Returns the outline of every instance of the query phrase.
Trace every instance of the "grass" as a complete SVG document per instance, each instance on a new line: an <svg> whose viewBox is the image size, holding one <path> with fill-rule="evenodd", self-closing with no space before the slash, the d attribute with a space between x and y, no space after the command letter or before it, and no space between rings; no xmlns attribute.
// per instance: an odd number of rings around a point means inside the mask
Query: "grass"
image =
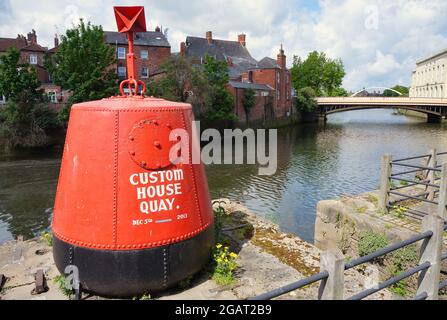
<svg viewBox="0 0 447 320"><path fill-rule="evenodd" d="M367 200L372 203L376 206L378 206L379 200L378 196L377 196L373 194L368 194L366 197Z"/></svg>
<svg viewBox="0 0 447 320"><path fill-rule="evenodd" d="M359 207L355 209L356 213L363 214L365 214L367 212L368 208L366 207Z"/></svg>

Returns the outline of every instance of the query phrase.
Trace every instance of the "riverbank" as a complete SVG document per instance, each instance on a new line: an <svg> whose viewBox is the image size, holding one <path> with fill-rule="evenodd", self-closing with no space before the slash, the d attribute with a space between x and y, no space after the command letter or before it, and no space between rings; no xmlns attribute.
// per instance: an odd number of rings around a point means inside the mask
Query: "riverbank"
<svg viewBox="0 0 447 320"><path fill-rule="evenodd" d="M230 246L231 250L237 253L239 267L236 271L234 284L227 286L220 286L211 279L209 268L175 288L161 295L149 297L153 299L170 300L241 300L261 294L318 273L321 250L293 235L281 232L278 226L256 215L242 205L225 199L215 201L215 207L220 206L226 211L222 219L221 241ZM64 300L68 299L59 288L55 280L59 274L54 264L52 256L52 249L44 239L34 239L26 241L14 241L0 246L0 274L4 274L8 278L0 294L0 298L6 300ZM352 270L346 273L345 294L348 297L362 290L367 279L359 270ZM318 295L318 284L281 296L280 300L316 300ZM47 280L48 291L39 295L32 295L31 291L35 288L34 275L38 270L42 270ZM392 295L386 291L371 297L373 299L391 299ZM89 300L101 300L101 297L84 297Z"/></svg>

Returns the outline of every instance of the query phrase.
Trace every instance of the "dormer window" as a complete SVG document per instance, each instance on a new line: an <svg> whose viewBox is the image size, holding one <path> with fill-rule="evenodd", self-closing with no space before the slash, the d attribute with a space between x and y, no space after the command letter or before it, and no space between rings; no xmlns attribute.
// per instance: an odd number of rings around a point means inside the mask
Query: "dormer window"
<svg viewBox="0 0 447 320"><path fill-rule="evenodd" d="M36 54L31 54L29 57L29 63L33 65L37 65L38 61L38 58Z"/></svg>

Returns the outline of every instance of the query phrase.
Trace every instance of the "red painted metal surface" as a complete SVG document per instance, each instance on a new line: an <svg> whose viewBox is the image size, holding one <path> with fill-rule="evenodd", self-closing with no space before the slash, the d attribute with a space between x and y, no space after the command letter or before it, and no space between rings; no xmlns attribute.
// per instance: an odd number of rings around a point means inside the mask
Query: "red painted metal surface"
<svg viewBox="0 0 447 320"><path fill-rule="evenodd" d="M53 231L56 237L72 245L99 250L137 250L158 247L180 242L193 238L213 224L213 216L207 182L203 165L181 164L173 165L169 159L169 152L174 143L168 139L171 129L181 128L186 130L192 138L197 139L193 136L192 127L193 114L191 105L166 101L161 99L134 97L119 97L74 105L71 112L56 199L53 222ZM192 151L192 140L189 147Z"/></svg>
<svg viewBox="0 0 447 320"><path fill-rule="evenodd" d="M138 80L135 64L136 60L134 49L134 36L136 32L146 32L146 25L144 7L137 6L135 7L114 7L115 15L118 28L118 31L122 33L127 33L129 50L127 57L128 79L123 81L120 86L120 92L123 97L125 94L124 89L127 85L130 96L141 94L143 96L146 91L146 83ZM141 91L138 89L140 84L142 87Z"/></svg>

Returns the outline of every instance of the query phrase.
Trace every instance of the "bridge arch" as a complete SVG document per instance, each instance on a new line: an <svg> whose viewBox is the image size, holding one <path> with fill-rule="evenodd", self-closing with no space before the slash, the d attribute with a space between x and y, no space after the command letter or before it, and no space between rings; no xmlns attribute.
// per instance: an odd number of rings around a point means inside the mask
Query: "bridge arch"
<svg viewBox="0 0 447 320"><path fill-rule="evenodd" d="M394 89L385 87L368 87L370 88L365 88L353 94L351 97L355 97L362 92L365 91L372 89L380 89L386 91L384 90L389 90L396 93L400 96L404 95L403 94Z"/></svg>

